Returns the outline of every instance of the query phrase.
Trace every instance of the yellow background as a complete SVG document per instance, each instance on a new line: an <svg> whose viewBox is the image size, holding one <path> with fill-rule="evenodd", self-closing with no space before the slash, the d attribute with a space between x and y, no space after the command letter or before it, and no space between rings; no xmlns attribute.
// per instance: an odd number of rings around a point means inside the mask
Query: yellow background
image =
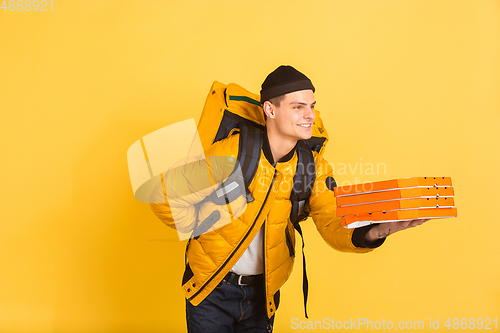
<svg viewBox="0 0 500 333"><path fill-rule="evenodd" d="M446 318L500 318L499 203L500 47L500 2L487 0L243 1L139 1L55 0L53 12L0 11L1 211L0 223L0 332L185 332L184 302L180 284L183 268L185 242L178 242L176 232L165 227L152 213L147 205L134 199L127 171L126 151L133 142L154 130L190 118L198 118L212 80L236 82L257 93L265 76L280 64L290 64L308 75L315 84L317 104L332 139L325 154L331 164L384 163L387 171L373 175L355 171L337 175L337 181L369 181L411 176L452 176L459 218L430 221L421 227L391 236L381 248L366 256L334 252L322 241L311 220L304 226L310 289L309 308L310 320L364 318L372 320L415 321L441 318L441 331ZM297 260L293 275L283 289L274 332L290 332L292 317L303 321L301 260Z"/></svg>

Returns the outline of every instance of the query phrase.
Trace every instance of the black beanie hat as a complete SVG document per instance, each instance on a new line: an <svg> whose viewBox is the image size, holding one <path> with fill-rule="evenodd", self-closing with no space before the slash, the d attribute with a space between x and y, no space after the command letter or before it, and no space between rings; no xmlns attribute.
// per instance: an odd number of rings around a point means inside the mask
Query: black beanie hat
<svg viewBox="0 0 500 333"><path fill-rule="evenodd" d="M272 98L296 91L311 89L314 93L315 89L309 78L291 66L287 66L281 65L267 76L262 85L262 88L260 92L262 105L266 101Z"/></svg>

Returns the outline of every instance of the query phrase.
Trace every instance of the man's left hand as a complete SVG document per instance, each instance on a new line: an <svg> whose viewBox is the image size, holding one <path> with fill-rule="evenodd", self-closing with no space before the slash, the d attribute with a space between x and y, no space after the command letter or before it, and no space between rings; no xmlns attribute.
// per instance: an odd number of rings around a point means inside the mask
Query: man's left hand
<svg viewBox="0 0 500 333"><path fill-rule="evenodd" d="M367 234L366 234L365 238L367 242L372 242L382 238L384 238L395 233L396 232L404 230L410 228L418 226L430 220L428 219L418 219L414 220L409 220L390 222L386 222L378 224L371 228Z"/></svg>

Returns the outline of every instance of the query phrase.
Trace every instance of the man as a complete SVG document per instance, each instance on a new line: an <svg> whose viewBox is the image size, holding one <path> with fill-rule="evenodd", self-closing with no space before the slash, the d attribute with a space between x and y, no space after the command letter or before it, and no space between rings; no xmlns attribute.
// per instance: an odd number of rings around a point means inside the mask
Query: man
<svg viewBox="0 0 500 333"><path fill-rule="evenodd" d="M257 171L249 187L253 200L248 203L244 213L232 222L214 231L208 232L191 239L187 251L187 264L182 283L185 294L188 332L270 332L279 302L279 290L290 275L295 257L295 232L289 218L291 209L290 194L297 163L297 141L311 138L315 114L314 86L306 76L290 66L281 66L267 76L262 85L261 96L262 107L266 117L266 128L263 135L263 144ZM314 151L316 176L308 206L309 213L321 235L328 244L339 251L359 253L366 253L381 245L387 236L395 232L418 225L425 221L409 221L379 224L356 229L344 229L335 213L336 208L333 190L333 172L328 163ZM179 228L181 224L174 224L169 204L162 203L163 192L175 192L175 183L166 181L164 189L160 184L153 195L151 207L157 216L169 226ZM227 156L235 160L238 154L239 133L213 144L205 153L208 159L214 156ZM201 172L202 168L190 168L168 178L177 180L184 178L188 186L196 186L196 174ZM198 219L203 209L199 207L209 193L186 198L190 206L199 208ZM210 162L211 174L216 176L219 166ZM186 210L191 219L193 214ZM219 209L212 205L212 210Z"/></svg>

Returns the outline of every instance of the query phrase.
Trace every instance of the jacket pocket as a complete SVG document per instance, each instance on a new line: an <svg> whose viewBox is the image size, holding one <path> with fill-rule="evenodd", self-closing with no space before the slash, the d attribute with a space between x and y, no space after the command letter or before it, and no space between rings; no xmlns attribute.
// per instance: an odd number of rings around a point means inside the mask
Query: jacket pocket
<svg viewBox="0 0 500 333"><path fill-rule="evenodd" d="M289 230L288 225L285 229L285 235L286 243L288 247L291 258L295 256L295 251L291 236Z"/></svg>
<svg viewBox="0 0 500 333"><path fill-rule="evenodd" d="M182 281L182 285L185 285L194 275L188 263L186 266L183 276Z"/></svg>

